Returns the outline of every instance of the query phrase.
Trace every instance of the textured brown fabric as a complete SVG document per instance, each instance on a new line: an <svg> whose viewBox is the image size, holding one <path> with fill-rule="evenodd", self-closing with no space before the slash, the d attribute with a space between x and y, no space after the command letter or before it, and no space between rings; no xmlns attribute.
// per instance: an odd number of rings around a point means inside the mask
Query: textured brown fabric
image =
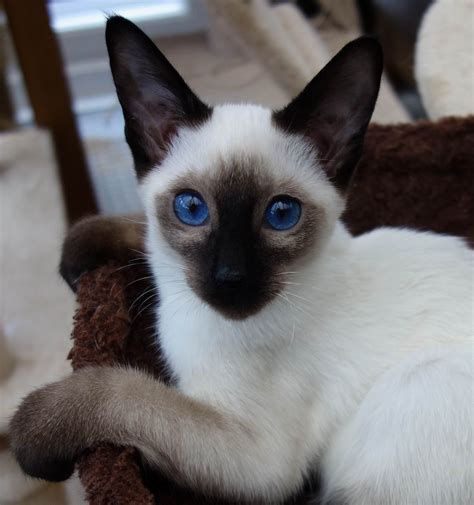
<svg viewBox="0 0 474 505"><path fill-rule="evenodd" d="M358 234L380 226L404 226L464 236L474 244L473 194L474 118L447 119L437 123L422 123L393 126L371 126L367 138L364 156L353 184L345 220L352 232ZM109 265L86 275L81 281L78 292L79 308L75 317L74 346L70 355L74 369L89 365L128 363L145 368L164 378L156 347L152 343L151 334L153 323L151 304L156 301L151 288L144 265L132 264L128 266ZM86 453L79 462L79 472L90 503L96 505L128 505L133 504L184 505L208 502L179 489L159 475L145 475L135 451L103 445ZM300 497L294 503L308 503L307 497Z"/></svg>
<svg viewBox="0 0 474 505"><path fill-rule="evenodd" d="M422 230L430 230L465 237L474 243L474 116L465 119L449 118L436 123L426 122L405 125L385 126L372 125L367 135L363 158L356 174L352 187L345 219L352 233L358 234L380 226L406 226Z"/></svg>

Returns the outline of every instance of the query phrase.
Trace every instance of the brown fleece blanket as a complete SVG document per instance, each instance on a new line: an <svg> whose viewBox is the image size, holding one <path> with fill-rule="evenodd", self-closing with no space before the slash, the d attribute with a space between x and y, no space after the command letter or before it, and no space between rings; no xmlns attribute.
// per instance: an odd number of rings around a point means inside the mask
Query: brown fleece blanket
<svg viewBox="0 0 474 505"><path fill-rule="evenodd" d="M367 135L364 155L352 187L344 220L353 234L359 234L380 226L403 226L461 236L474 244L474 166L474 117L463 119L447 119L437 123L423 122L415 124L388 126L372 125ZM146 280L139 280L147 274L143 266L108 265L86 275L81 280L78 292L79 308L76 315L73 335L74 345L70 356L74 369L89 365L128 363L147 369L163 377L158 352L151 339L152 315L147 294L133 303L149 286ZM141 466L135 450L102 445L89 451L79 460L79 473L90 503L96 505L126 505L135 504L182 505L211 502L178 488L162 476L155 474L151 475ZM308 502L309 491L290 503L302 504Z"/></svg>

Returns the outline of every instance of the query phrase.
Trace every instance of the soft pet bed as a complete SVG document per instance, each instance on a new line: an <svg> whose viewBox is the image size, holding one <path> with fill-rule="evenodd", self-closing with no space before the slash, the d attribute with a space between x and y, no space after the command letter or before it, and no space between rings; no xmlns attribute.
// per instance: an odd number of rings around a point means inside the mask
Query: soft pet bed
<svg viewBox="0 0 474 505"><path fill-rule="evenodd" d="M473 195L474 117L463 119L447 119L437 123L422 123L394 126L371 126L366 141L364 156L352 186L345 222L354 234L359 234L380 226L405 226L461 236L474 243ZM133 303L140 294L148 288L143 265L131 262L132 266L120 265L107 265L85 275L81 280L78 291L79 308L76 315L73 337L74 346L70 356L74 368L92 365L127 363L148 369L159 376L162 371L157 358L158 351L151 338L153 315L145 296ZM145 504L180 505L210 502L178 488L161 476L147 474L141 467L135 450L102 445L89 451L79 461L80 476L91 504L138 505ZM308 503L308 492L291 503Z"/></svg>

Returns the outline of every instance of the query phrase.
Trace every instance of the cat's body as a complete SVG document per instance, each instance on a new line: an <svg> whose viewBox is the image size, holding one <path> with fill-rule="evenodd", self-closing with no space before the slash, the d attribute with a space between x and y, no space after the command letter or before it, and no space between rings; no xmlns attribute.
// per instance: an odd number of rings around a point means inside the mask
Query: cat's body
<svg viewBox="0 0 474 505"><path fill-rule="evenodd" d="M473 385L472 254L460 239L406 230L381 229L353 239L339 221L344 208L344 194L360 155L363 136L375 102L382 68L380 48L365 38L347 46L290 105L278 113L248 104L208 108L190 91L170 64L134 26L119 18L111 18L107 38L116 87L125 113L127 138L135 160L147 220L146 249L160 297L156 320L160 347L177 382L172 389L136 370L111 368L87 369L30 395L12 421L12 447L24 469L32 475L56 479L67 478L80 451L98 441L137 446L148 461L187 486L231 498L278 502L299 491L306 476L318 472L323 488L317 498L324 505L463 505L472 502L474 474L472 463ZM66 245L63 273L73 282L80 271L77 261L90 268L90 258L72 251L79 238L75 234L72 248ZM113 240L113 250L130 246L134 233Z"/></svg>
<svg viewBox="0 0 474 505"><path fill-rule="evenodd" d="M263 487L269 472L272 484L281 479L291 489L306 473L321 471L328 499L336 494L351 504L418 504L469 503L465 488L472 485L471 446L469 420L473 413L472 396L472 254L460 239L399 229L380 229L354 239L338 221L324 249L280 275L285 286L280 295L252 317L239 321L230 320L209 307L186 285L185 265L178 254L168 247L151 221L147 242L161 301L157 316L161 347L184 394L234 414L263 438L261 442L240 447L251 455L244 481L248 487L252 479ZM208 131L190 132L189 149L177 144L176 151L196 153L193 140L201 147L200 159L218 158L246 145L246 156L268 157L280 149L269 142L271 132L262 133L267 111L245 106L233 106L216 114ZM143 188L145 203L149 194L151 215L157 191L166 191L166 174L179 178L179 166L187 166L179 157L170 168L165 162L156 176L160 186L152 184L153 174ZM443 431L458 448L456 458L448 464L459 469L453 487L445 486L446 460L432 456L443 453ZM224 132L228 123L234 125L232 140L220 148L213 140L212 131ZM441 415L429 420L425 409L438 408ZM463 399L455 412L449 413L450 402ZM422 421L408 433L404 427ZM216 176L226 178L225 171L219 168ZM200 136L212 140L203 147ZM369 484L379 478L379 487Z"/></svg>

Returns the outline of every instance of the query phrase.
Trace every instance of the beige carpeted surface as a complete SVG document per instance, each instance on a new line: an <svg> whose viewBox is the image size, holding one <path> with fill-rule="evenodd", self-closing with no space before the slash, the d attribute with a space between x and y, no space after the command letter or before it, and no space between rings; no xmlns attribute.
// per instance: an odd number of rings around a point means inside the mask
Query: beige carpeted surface
<svg viewBox="0 0 474 505"><path fill-rule="evenodd" d="M9 419L20 399L34 388L57 379L71 371L66 359L70 343L74 298L57 273L60 246L65 230L64 216L53 156L48 134L31 128L25 131L0 135L0 340L3 358L0 363L0 435L5 435ZM60 505L81 503L80 493L71 490L72 499L66 501L65 486L52 485L24 477L6 449L0 452L0 504Z"/></svg>

